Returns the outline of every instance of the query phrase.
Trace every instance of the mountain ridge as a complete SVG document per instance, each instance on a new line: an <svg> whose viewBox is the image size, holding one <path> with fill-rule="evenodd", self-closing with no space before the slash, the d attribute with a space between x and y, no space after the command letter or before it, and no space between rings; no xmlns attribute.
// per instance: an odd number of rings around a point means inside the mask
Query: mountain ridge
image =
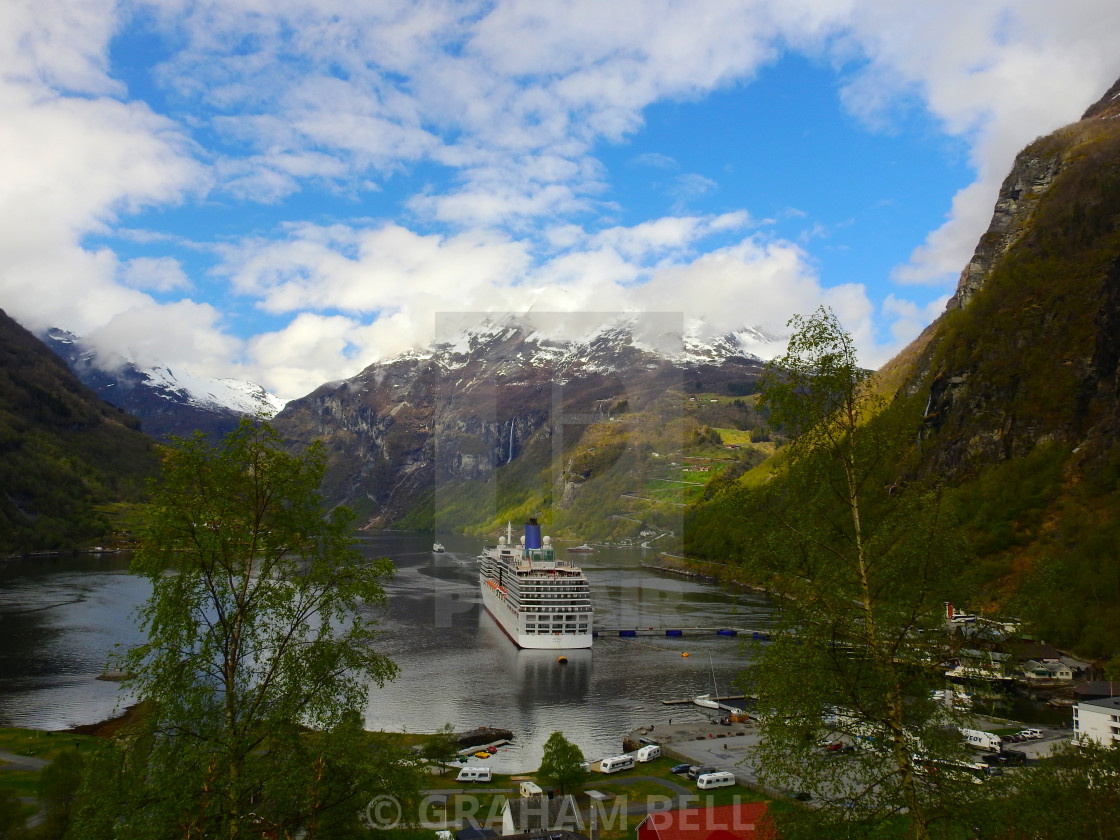
<svg viewBox="0 0 1120 840"><path fill-rule="evenodd" d="M137 501L143 496L145 481L159 470L154 442L139 431L139 420L99 399L35 336L0 309L0 557L13 552L84 547L107 538L110 527L102 508L121 501Z"/></svg>
<svg viewBox="0 0 1120 840"><path fill-rule="evenodd" d="M221 379L199 376L186 369L173 370L163 363L142 367L123 357L106 361L79 337L59 328L51 328L39 337L60 357L82 382L108 402L140 418L145 432L158 439L174 436L187 437L199 429L214 440L233 430L243 416L273 417L285 403L255 383L228 378Z"/></svg>
<svg viewBox="0 0 1120 840"><path fill-rule="evenodd" d="M502 494L488 483L518 473L526 484L519 492L528 499L546 485L550 498L573 500L578 485L607 469L606 451L613 465L626 449L621 423L671 394L676 394L678 415L686 382L729 395L731 382L743 394L761 373L762 361L742 354L742 348L726 340L700 354L711 361L683 362L684 333L654 329L655 341L635 340L634 331L609 320L581 332L580 340L553 339L520 316L459 333L455 342L437 341L428 348L376 363L342 383L332 383L288 404L272 423L297 447L321 438L329 453L325 491L329 501L354 507L366 527L436 528L436 493L447 491L440 511L459 509L458 492ZM593 433L603 438L597 457L577 458L579 475L550 488L555 476L542 476L552 458L575 458L573 448L596 422L616 424ZM464 512L441 525L449 529L475 527L492 512ZM651 349L669 347L676 355ZM469 482L483 483L468 491Z"/></svg>

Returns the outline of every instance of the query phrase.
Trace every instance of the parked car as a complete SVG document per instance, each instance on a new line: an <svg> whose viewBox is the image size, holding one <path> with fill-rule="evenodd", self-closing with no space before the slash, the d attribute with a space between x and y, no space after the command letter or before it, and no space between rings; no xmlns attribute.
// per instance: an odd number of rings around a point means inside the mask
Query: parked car
<svg viewBox="0 0 1120 840"><path fill-rule="evenodd" d="M1027 761L1027 755L1021 751L1017 750L1005 750L1003 754L1008 765L1024 765Z"/></svg>
<svg viewBox="0 0 1120 840"><path fill-rule="evenodd" d="M690 768L690 765L686 763L681 763L683 764L678 764L671 767L671 772L675 774L684 774L688 772Z"/></svg>
<svg viewBox="0 0 1120 840"><path fill-rule="evenodd" d="M1026 729L1018 733L1024 740L1031 739L1029 740L1042 739L1044 736L1040 729Z"/></svg>

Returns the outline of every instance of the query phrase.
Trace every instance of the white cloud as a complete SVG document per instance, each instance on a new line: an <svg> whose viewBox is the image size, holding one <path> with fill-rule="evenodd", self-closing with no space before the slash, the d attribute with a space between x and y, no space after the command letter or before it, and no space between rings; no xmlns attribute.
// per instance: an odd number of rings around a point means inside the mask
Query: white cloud
<svg viewBox="0 0 1120 840"><path fill-rule="evenodd" d="M673 158L665 154L653 152L648 152L637 156L632 160L635 165L667 170L677 169L678 165L677 161Z"/></svg>
<svg viewBox="0 0 1120 840"><path fill-rule="evenodd" d="M936 4L868 0L852 6L850 18L836 22L870 63L845 90L845 100L856 112L882 120L902 96L921 103L948 133L968 140L977 180L956 195L948 218L893 276L902 283L948 283L960 272L989 221L997 192L1015 154L1036 137L1072 121L1120 75L1120 55L1111 36L1120 26L1120 6L1110 0L1073 0L1063 3L1059 14L1050 0L957 0Z"/></svg>
<svg viewBox="0 0 1120 840"><path fill-rule="evenodd" d="M612 179L599 159L604 144L623 142L640 129L650 104L695 99L748 81L785 49L799 50L834 62L847 108L876 129L890 130L902 108L924 108L946 133L967 143L976 179L956 194L945 220L894 274L898 282L951 285L989 219L995 192L1015 152L1035 136L1074 118L1120 74L1114 34L1120 26L1120 6L1110 0L1068 0L1057 15L1051 0L765 0L745 5L712 0L616 0L354 3L344 0L10 0L0 13L0 284L5 308L32 327L61 325L109 344L111 331L148 353L142 325L166 332L168 354L232 371L241 363L287 395L430 336L433 311L656 307L705 314L714 330L758 323L780 328L790 313L831 302L870 355L880 353L878 319L888 319L893 342L902 342L932 311L891 297L878 308L861 285L827 288L806 250L756 234L746 210L711 217L682 209L719 186L699 173L679 175L673 216L634 221L633 208L613 206ZM406 211L398 221L328 224L295 221L282 230L204 232L194 244L218 253L218 277L263 311L292 317L288 327L241 343L218 307L188 298L162 307L147 295L199 290L170 256L128 260L92 240L162 241L136 214L204 196L236 202L279 205L312 185L349 202L391 185L396 176L431 170L428 186L393 198ZM130 98L110 59L112 38L131 25L147 26L169 52L151 72L181 124ZM655 151L632 158L632 164L676 170L677 161ZM183 235L163 237L182 248Z"/></svg>
<svg viewBox="0 0 1120 840"><path fill-rule="evenodd" d="M142 257L130 260L121 267L121 283L132 288L160 292L167 292L178 289L190 289L192 284L178 261L169 257L155 258Z"/></svg>
<svg viewBox="0 0 1120 840"><path fill-rule="evenodd" d="M169 304L142 303L114 314L99 327L88 332L86 337L104 362L110 363L119 356L144 368L160 362L173 368L184 367L204 376L230 376L231 361L240 357L241 342L223 333L220 324L223 315L211 305L184 300Z"/></svg>
<svg viewBox="0 0 1120 840"><path fill-rule="evenodd" d="M542 240L533 252L524 243L477 230L453 236L421 235L395 224L369 228L294 226L286 242L248 241L227 249L223 269L242 293L259 300L272 313L293 313L288 327L250 341L250 363L261 370L267 384L287 399L299 395L320 382L352 374L370 362L432 341L436 313L529 311L572 312L591 311L679 312L705 321L711 335L756 324L779 334L792 313L827 302L844 317L868 321L872 309L862 285L825 290L800 247L754 235L704 254L706 239L748 229L751 218L741 212L718 216L667 218L590 233L568 224Z"/></svg>
<svg viewBox="0 0 1120 840"><path fill-rule="evenodd" d="M114 4L106 2L30 3L16 0L0 10L0 109L5 115L0 127L0 285L6 310L33 330L57 324L81 334L103 324L116 313L150 302L146 295L117 282L118 260L108 249L83 246L84 237L106 231L123 214L177 202L188 192L204 188L204 174L191 157L191 147L177 127L142 104L110 98L124 89L107 74L107 43L116 27Z"/></svg>

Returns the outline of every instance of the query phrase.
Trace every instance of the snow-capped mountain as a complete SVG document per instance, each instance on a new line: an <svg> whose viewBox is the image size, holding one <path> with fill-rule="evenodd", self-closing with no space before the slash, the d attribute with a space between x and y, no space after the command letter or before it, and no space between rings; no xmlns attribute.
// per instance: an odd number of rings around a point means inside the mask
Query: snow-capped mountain
<svg viewBox="0 0 1120 840"><path fill-rule="evenodd" d="M434 497L457 482L486 481L499 467L516 462L524 453L565 446L581 434L566 418L614 419L648 417L654 403L668 399L666 411L684 416L704 393L708 404L751 393L765 363L745 347L777 344L759 331L744 330L707 342L686 333L678 318L602 319L596 324L581 324L570 317L532 314L488 319L447 331L431 346L375 363L348 380L324 385L308 396L290 402L272 422L297 447L321 439L329 458L324 490L329 502L345 504L358 511L366 523L378 526L430 527ZM552 419L556 409L563 412L562 429ZM676 423L671 434L685 434L686 424Z"/></svg>
<svg viewBox="0 0 1120 840"><path fill-rule="evenodd" d="M164 364L141 368L128 359L120 358L109 364L83 345L80 338L64 330L51 328L41 339L62 359L87 387L91 388L104 400L138 417L146 433L157 438L173 435L188 436L198 429L212 436L219 436L234 428L244 415L270 418L283 408L284 402L255 383L241 380L204 377L183 368L172 369Z"/></svg>
<svg viewBox="0 0 1120 840"><path fill-rule="evenodd" d="M516 346L506 361L532 365L549 365L561 373L576 365L585 371L611 372L627 369L630 354L637 352L680 364L721 364L728 359L737 358L756 362L770 359L784 351L785 340L755 327L747 327L712 338L701 335L702 323L684 327L679 315L650 313L634 316L623 315L605 320L597 313L518 313L501 316L491 316L425 348L415 350L376 363L383 367L402 361L433 361L447 372L494 353L496 348L512 342Z"/></svg>

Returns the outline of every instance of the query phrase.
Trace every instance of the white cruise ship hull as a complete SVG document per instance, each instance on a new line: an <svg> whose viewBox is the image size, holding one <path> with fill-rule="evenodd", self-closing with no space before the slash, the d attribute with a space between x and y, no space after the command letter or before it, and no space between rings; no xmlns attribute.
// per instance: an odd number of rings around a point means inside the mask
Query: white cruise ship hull
<svg viewBox="0 0 1120 840"><path fill-rule="evenodd" d="M500 598L496 590L488 585L483 578L481 585L483 604L487 611L506 635L521 649L548 650L567 650L591 648L593 636L591 631L583 633L557 633L547 634L539 633L529 634L524 627L525 619L528 614L515 612L508 604Z"/></svg>

